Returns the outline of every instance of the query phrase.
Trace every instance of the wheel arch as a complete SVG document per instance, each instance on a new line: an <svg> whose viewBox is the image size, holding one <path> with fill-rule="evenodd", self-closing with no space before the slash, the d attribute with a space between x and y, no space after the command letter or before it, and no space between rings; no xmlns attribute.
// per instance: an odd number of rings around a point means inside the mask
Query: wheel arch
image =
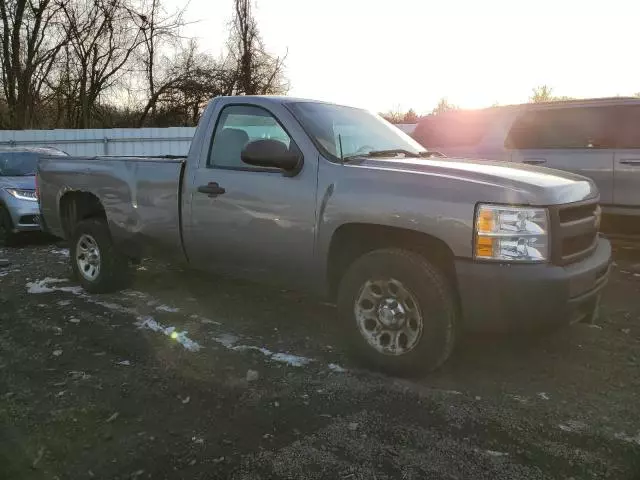
<svg viewBox="0 0 640 480"><path fill-rule="evenodd" d="M81 221L90 218L100 218L107 220L106 212L102 203L98 197L92 193L84 191L70 191L63 194L59 201L59 210L61 225L65 238L70 239L76 224Z"/></svg>
<svg viewBox="0 0 640 480"><path fill-rule="evenodd" d="M351 264L358 258L365 254L375 250L386 248L401 248L419 254L430 262L444 274L457 293L457 284L455 274L454 255L450 247L441 239L435 236L414 230L375 224L359 223L348 223L337 228L333 234L329 245L326 269L327 275L328 291L331 297L335 298L342 277Z"/></svg>

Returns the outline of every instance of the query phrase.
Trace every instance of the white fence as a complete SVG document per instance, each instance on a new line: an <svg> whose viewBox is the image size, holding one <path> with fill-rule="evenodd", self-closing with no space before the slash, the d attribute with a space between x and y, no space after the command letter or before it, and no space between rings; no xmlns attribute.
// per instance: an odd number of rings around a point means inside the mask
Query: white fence
<svg viewBox="0 0 640 480"><path fill-rule="evenodd" d="M96 129L74 130L69 129L49 130L0 131L0 146L24 146L53 147L64 151L71 155L85 156L102 155L186 155L196 128L188 127L171 127L169 128L112 129Z"/></svg>

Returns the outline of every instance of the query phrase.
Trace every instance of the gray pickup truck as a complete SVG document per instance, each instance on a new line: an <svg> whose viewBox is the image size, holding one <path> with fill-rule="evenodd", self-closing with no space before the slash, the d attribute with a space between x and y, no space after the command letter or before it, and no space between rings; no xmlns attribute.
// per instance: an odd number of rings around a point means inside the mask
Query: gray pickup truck
<svg viewBox="0 0 640 480"><path fill-rule="evenodd" d="M600 212L598 191L591 179L539 167L506 163L435 158L415 141L375 115L359 109L290 97L219 97L210 102L201 119L187 158L63 157L41 159L38 170L39 202L47 230L70 241L72 268L85 289L91 292L113 291L127 285L129 262L153 255L182 260L192 266L335 297L346 333L358 353L380 369L400 373L432 370L446 361L460 332L560 325L592 318L597 311L600 293L608 279L611 245L598 234Z"/></svg>

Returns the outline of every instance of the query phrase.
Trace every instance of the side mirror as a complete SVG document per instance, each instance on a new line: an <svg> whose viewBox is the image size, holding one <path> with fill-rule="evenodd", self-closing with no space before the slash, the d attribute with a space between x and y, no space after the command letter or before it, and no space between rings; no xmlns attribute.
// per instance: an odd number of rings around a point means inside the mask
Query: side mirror
<svg viewBox="0 0 640 480"><path fill-rule="evenodd" d="M299 172L302 162L302 155L296 151L292 151L281 141L270 139L262 139L250 142L244 148L241 153L241 158L244 163L254 166L269 168L277 168L282 170L289 175L294 175Z"/></svg>

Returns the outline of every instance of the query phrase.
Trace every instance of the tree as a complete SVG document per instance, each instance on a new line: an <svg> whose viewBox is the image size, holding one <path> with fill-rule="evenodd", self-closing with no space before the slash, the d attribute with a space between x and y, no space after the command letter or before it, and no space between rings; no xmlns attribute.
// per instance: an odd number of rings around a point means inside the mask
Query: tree
<svg viewBox="0 0 640 480"><path fill-rule="evenodd" d="M274 56L267 51L260 36L251 0L234 0L234 14L225 51L218 59L201 52L195 41L184 41L181 35L184 25L184 8L168 13L161 0L0 0L0 126L12 128L77 128L143 125L192 125L197 122L204 106L212 96L240 94L284 94L290 87L284 72L286 56ZM175 47L176 54L168 54Z"/></svg>
<svg viewBox="0 0 640 480"><path fill-rule="evenodd" d="M71 56L66 60L70 66L69 76L71 82L76 81L77 102L74 114L76 128L87 128L91 126L92 113L101 95L113 86L122 74L132 54L143 42L142 28L136 23L138 12L125 0L76 0L72 2L62 0L61 7L64 18L63 27L70 46L66 53Z"/></svg>
<svg viewBox="0 0 640 480"><path fill-rule="evenodd" d="M158 53L167 43L177 40L185 23L183 19L186 7L170 14L166 12L160 0L152 0L147 4L143 4L142 10L138 13L137 18L143 41L139 57L144 69L149 99L155 98L158 85ZM151 103L151 115L155 117L155 102ZM166 83L167 78L160 82Z"/></svg>
<svg viewBox="0 0 640 480"><path fill-rule="evenodd" d="M554 96L552 93L554 89L546 85L542 85L532 89L532 94L529 99L530 103L538 103L556 101L568 101L573 99L572 97L564 96Z"/></svg>
<svg viewBox="0 0 640 480"><path fill-rule="evenodd" d="M400 110L400 106L399 105L392 109L391 109L384 113L379 113L379 115L392 124L396 124L403 123L404 118L405 114Z"/></svg>
<svg viewBox="0 0 640 480"><path fill-rule="evenodd" d="M405 112L401 110L399 105L392 109L384 113L379 113L379 115L389 122L393 124L412 123L417 123L419 118L414 109L412 108Z"/></svg>
<svg viewBox="0 0 640 480"><path fill-rule="evenodd" d="M415 111L413 109L409 109L404 115L403 119L403 123L411 124L416 123L417 123L419 118Z"/></svg>
<svg viewBox="0 0 640 480"><path fill-rule="evenodd" d="M1 78L7 110L9 128L22 129L32 126L35 106L42 98L45 83L54 65L58 53L64 46L66 38L60 35L57 23L60 6L52 3L52 0L1 0L0 5L0 19L2 26L0 30L1 58Z"/></svg>
<svg viewBox="0 0 640 480"><path fill-rule="evenodd" d="M287 92L290 86L284 75L284 63L286 59L286 54L282 57L276 57L267 52L259 33L258 26L252 11L252 0L234 0L234 15L231 25L230 38L228 43L229 53L227 60L229 66L234 65L236 79L234 93L247 95L266 94L283 94Z"/></svg>
<svg viewBox="0 0 640 480"><path fill-rule="evenodd" d="M450 103L446 97L442 97L438 102L438 103L431 113L433 115L437 115L450 111L459 109L458 108L458 107Z"/></svg>
<svg viewBox="0 0 640 480"><path fill-rule="evenodd" d="M232 95L234 87L236 70L230 70L221 62L208 55L199 52L197 42L192 39L176 58L165 59L165 68L164 81L158 85L154 93L148 100L142 111L138 123L139 127L145 123L151 111L155 109L156 113L151 116L156 124L166 124L195 125L203 108L211 98L221 95Z"/></svg>
<svg viewBox="0 0 640 480"><path fill-rule="evenodd" d="M545 84L541 86L535 87L532 90L532 94L529 100L532 103L539 103L552 101L554 97L553 97L552 93L553 89Z"/></svg>

